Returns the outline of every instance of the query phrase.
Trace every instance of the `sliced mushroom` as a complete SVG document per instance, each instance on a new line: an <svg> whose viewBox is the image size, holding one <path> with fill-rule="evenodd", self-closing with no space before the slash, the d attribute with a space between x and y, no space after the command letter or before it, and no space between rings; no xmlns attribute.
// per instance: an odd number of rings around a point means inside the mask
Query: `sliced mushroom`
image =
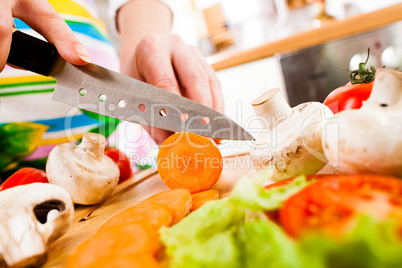
<svg viewBox="0 0 402 268"><path fill-rule="evenodd" d="M6 264L10 267L37 267L43 264L47 258L46 250L48 244L65 234L71 225L73 218L74 208L72 200L68 192L58 186L45 183L35 183L14 187L0 192L0 253Z"/></svg>
<svg viewBox="0 0 402 268"><path fill-rule="evenodd" d="M116 163L104 154L105 142L105 137L94 133L86 133L82 139L82 143L78 146L71 143L61 144L57 146L50 152L46 166L46 171L49 181L54 184L61 186L70 193L74 203L88 205L103 202L107 197L111 195L118 183L120 172Z"/></svg>
<svg viewBox="0 0 402 268"><path fill-rule="evenodd" d="M323 144L325 144L325 153L331 165L345 173L376 173L402 176L402 72L397 70L379 69L376 73L376 77L374 81L372 92L368 100L364 102L361 108L356 110L346 110L339 113L328 121L327 129L323 134Z"/></svg>
<svg viewBox="0 0 402 268"><path fill-rule="evenodd" d="M321 140L322 132L326 118L332 116L332 112L322 103L314 102L303 103L293 108L290 107L281 94L279 88L274 88L263 94L252 103L255 113L259 116L259 120L265 131L258 136L254 145L250 153L253 166L258 169L272 169L274 172L273 179L278 180L303 174L305 175L314 174L324 167L327 161L323 152Z"/></svg>

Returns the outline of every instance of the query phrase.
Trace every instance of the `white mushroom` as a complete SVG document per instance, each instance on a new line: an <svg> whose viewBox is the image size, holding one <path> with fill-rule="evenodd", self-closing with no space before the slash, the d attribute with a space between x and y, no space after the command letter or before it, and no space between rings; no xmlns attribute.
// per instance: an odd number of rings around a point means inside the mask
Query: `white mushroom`
<svg viewBox="0 0 402 268"><path fill-rule="evenodd" d="M67 191L58 186L45 183L35 183L14 187L0 192L0 255L9 267L37 267L43 264L46 260L47 255L46 253L47 245L67 232L72 223L74 208L71 198Z"/></svg>
<svg viewBox="0 0 402 268"><path fill-rule="evenodd" d="M347 173L376 173L402 176L402 72L400 71L385 69L379 69L376 73L376 77L374 81L372 92L368 100L364 102L361 108L357 110L347 110L339 113L328 121L328 125L326 130L323 134L323 144L325 144L325 154L331 164L342 172Z"/></svg>
<svg viewBox="0 0 402 268"><path fill-rule="evenodd" d="M104 154L105 142L105 137L94 133L86 133L83 138L82 142L79 146L69 143L61 144L57 146L50 152L46 166L46 171L49 181L54 184L61 186L70 193L74 203L88 205L103 202L107 197L111 195L118 183L120 171L116 163Z"/></svg>
<svg viewBox="0 0 402 268"><path fill-rule="evenodd" d="M326 117L332 116L332 112L327 107L321 103L313 102L304 103L297 106L292 109L282 96L278 87L268 91L259 97L252 103L255 113L259 116L259 120L265 131L257 137L254 148L250 152L252 164L256 169L272 169L274 172L273 179L278 180L303 174L305 175L314 174L326 165L326 159L323 153L321 140L322 132Z"/></svg>

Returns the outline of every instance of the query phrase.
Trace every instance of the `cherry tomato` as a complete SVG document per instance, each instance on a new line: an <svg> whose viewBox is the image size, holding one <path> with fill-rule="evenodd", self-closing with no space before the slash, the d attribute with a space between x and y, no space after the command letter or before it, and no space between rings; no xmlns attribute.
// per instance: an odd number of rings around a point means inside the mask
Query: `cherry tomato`
<svg viewBox="0 0 402 268"><path fill-rule="evenodd" d="M368 83L356 84L352 85L350 81L349 83L344 86L338 88L331 92L324 101L324 103L334 114L344 110L357 109L361 108L363 101L367 100L372 92L373 82Z"/></svg>
<svg viewBox="0 0 402 268"><path fill-rule="evenodd" d="M131 164L129 158L121 151L116 148L108 147L105 150L104 154L111 158L118 166L120 171L120 176L119 183L120 183L132 177L132 173Z"/></svg>
<svg viewBox="0 0 402 268"><path fill-rule="evenodd" d="M346 234L353 229L358 217L363 214L371 216L379 220L391 218L395 219L402 223L402 181L398 178L389 176L357 174L359 175L334 175L326 179L316 181L305 188L298 193L290 197L279 212L280 223L283 227L291 236L298 237L306 233L313 232L319 232L336 237L342 234Z"/></svg>
<svg viewBox="0 0 402 268"><path fill-rule="evenodd" d="M45 171L33 168L23 168L19 170L12 175L5 181L0 185L0 191L17 186L22 185L39 182L42 183L48 183L48 180Z"/></svg>

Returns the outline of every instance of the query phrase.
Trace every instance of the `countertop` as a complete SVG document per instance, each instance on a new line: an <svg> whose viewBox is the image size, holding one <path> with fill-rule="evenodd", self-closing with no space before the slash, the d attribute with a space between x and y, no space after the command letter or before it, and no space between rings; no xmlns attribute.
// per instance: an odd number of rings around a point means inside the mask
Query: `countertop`
<svg viewBox="0 0 402 268"><path fill-rule="evenodd" d="M329 41L369 31L398 21L402 19L402 3L394 5L372 12L345 19L341 21L335 21L324 25L317 29L313 29L293 35L289 37L272 42L269 42L257 47L240 51L234 51L222 52L208 57L207 60L215 70L220 70L265 58L270 57L277 53L298 50L322 44Z"/></svg>
<svg viewBox="0 0 402 268"><path fill-rule="evenodd" d="M90 206L77 206L75 210L73 224L67 233L49 246L48 253L48 260L44 266L46 268L55 267L65 267L67 258L80 243L95 233L106 221L110 217L130 207L155 194L169 189L164 183L155 169L150 169L136 174L131 178L118 185L114 193L102 204ZM245 175L254 175L257 173L254 169L248 168L240 168L241 164L237 161L243 162L248 160L249 155L239 155L225 158L224 163L225 167L219 181L212 187L220 192L221 198L229 195L233 187L239 178ZM78 221L93 211L88 220L81 222Z"/></svg>

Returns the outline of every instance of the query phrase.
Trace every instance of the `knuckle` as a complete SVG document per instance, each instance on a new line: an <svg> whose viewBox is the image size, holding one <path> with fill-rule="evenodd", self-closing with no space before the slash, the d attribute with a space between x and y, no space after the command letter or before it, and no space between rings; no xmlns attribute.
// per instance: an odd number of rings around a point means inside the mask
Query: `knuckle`
<svg viewBox="0 0 402 268"><path fill-rule="evenodd" d="M174 43L181 43L183 42L181 37L179 35L175 34L171 34L171 38Z"/></svg>
<svg viewBox="0 0 402 268"><path fill-rule="evenodd" d="M41 16L41 19L45 19L51 21L64 21L58 13L53 9L42 9L38 15Z"/></svg>
<svg viewBox="0 0 402 268"><path fill-rule="evenodd" d="M170 92L173 92L177 90L178 89L178 85L176 81L173 79L166 77L162 77L155 81L154 85L157 87L164 89Z"/></svg>
<svg viewBox="0 0 402 268"><path fill-rule="evenodd" d="M9 25L8 25L1 23L0 26L0 36L1 40L3 40L9 37L12 33L11 28L12 28L11 24Z"/></svg>
<svg viewBox="0 0 402 268"><path fill-rule="evenodd" d="M142 50L151 51L157 51L160 47L161 42L161 38L160 35L156 34L149 34L142 39L138 45L138 49Z"/></svg>
<svg viewBox="0 0 402 268"><path fill-rule="evenodd" d="M199 73L189 75L186 79L189 81L190 81L190 83L194 84L198 85L197 84L201 85L208 84L208 80L209 80L207 75L200 72L197 72Z"/></svg>
<svg viewBox="0 0 402 268"><path fill-rule="evenodd" d="M145 44L149 44L152 45L157 44L159 43L161 38L160 39L160 35L156 34L149 34L144 37L142 42Z"/></svg>

